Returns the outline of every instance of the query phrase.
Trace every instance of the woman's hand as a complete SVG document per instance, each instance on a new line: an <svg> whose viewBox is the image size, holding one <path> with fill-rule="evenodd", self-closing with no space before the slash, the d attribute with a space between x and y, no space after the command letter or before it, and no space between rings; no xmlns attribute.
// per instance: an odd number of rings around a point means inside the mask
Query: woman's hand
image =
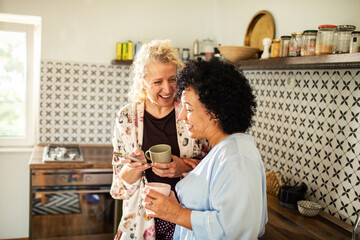
<svg viewBox="0 0 360 240"><path fill-rule="evenodd" d="M172 155L172 160L174 160L170 163L157 163L153 164L153 168L152 169L155 174L161 177L167 177L172 178L181 177L183 173L192 170L192 168L188 165L180 158L174 155Z"/></svg>
<svg viewBox="0 0 360 240"><path fill-rule="evenodd" d="M196 167L201 161L202 160L193 159L187 158L189 159L183 159L183 161L187 164L193 168L190 171ZM188 174L189 171L185 172L181 175L184 177Z"/></svg>
<svg viewBox="0 0 360 240"><path fill-rule="evenodd" d="M143 171L151 167L151 164L147 163L146 164L134 161L129 158L127 158L125 157L120 160L122 164L127 164L127 166L133 170L142 172ZM134 151L129 154L129 156L134 157L144 162L146 162L147 161L142 150L138 148L135 148Z"/></svg>
<svg viewBox="0 0 360 240"><path fill-rule="evenodd" d="M192 167L193 170L201 161L202 160L193 159L187 158L189 159L183 159L183 161L187 164Z"/></svg>
<svg viewBox="0 0 360 240"><path fill-rule="evenodd" d="M121 170L119 174L119 177L129 184L132 184L136 182L141 176L143 171L152 167L152 164L147 163L145 164L138 162L132 161L131 159L127 158L123 158L119 160L121 161L121 163L125 164L123 168ZM145 158L144 153L141 149L137 148L132 152L129 155L145 162L147 162Z"/></svg>
<svg viewBox="0 0 360 240"><path fill-rule="evenodd" d="M192 230L190 217L191 215L191 210L180 207L182 206L178 202L173 191L171 191L170 196L165 196L162 194L148 188L145 188L144 191L145 197L143 202L143 206L147 209L152 211L154 213L149 213L149 217L154 217L162 219L166 221L169 221L174 223L185 227Z"/></svg>

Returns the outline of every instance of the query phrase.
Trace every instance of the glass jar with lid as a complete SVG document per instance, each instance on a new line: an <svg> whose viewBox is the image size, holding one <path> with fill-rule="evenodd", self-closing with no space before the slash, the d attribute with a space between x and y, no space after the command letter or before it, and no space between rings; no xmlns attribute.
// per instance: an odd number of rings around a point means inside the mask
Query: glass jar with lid
<svg viewBox="0 0 360 240"><path fill-rule="evenodd" d="M274 39L272 42L271 48L271 52L270 57L273 58L278 58L280 53L280 39Z"/></svg>
<svg viewBox="0 0 360 240"><path fill-rule="evenodd" d="M186 62L190 60L190 49L188 48L183 48L182 51L182 61Z"/></svg>
<svg viewBox="0 0 360 240"><path fill-rule="evenodd" d="M350 53L355 53L360 52L360 31L354 31L353 33L352 31L351 38L350 49Z"/></svg>
<svg viewBox="0 0 360 240"><path fill-rule="evenodd" d="M280 52L279 57L287 57L288 55L289 49L289 45L291 37L292 36L281 36L280 47Z"/></svg>
<svg viewBox="0 0 360 240"><path fill-rule="evenodd" d="M303 37L301 49L300 55L303 56L311 56L315 55L315 50L317 34L318 31L316 30L305 30L303 33Z"/></svg>
<svg viewBox="0 0 360 240"><path fill-rule="evenodd" d="M293 35L292 36L289 45L289 56L300 56L300 52L302 43L303 33L301 32L295 32L291 34Z"/></svg>
<svg viewBox="0 0 360 240"><path fill-rule="evenodd" d="M333 52L333 48L334 34L336 30L336 26L334 25L321 25L317 28L319 28L319 30L317 34L316 47L316 55L321 55L332 54Z"/></svg>
<svg viewBox="0 0 360 240"><path fill-rule="evenodd" d="M202 41L203 48L202 50L204 53L205 57L205 61L209 61L214 57L214 53L215 43L213 39L207 38Z"/></svg>
<svg viewBox="0 0 360 240"><path fill-rule="evenodd" d="M337 26L337 31L335 32L334 41L334 53L348 53L350 52L350 48L351 36L352 32L354 31L356 27L352 25L341 25Z"/></svg>

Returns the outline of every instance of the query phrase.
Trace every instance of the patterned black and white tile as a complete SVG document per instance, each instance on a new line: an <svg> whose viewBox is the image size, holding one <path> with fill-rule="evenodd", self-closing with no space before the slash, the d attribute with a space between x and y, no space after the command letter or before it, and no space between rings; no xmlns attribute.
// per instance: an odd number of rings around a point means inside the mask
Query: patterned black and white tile
<svg viewBox="0 0 360 240"><path fill-rule="evenodd" d="M286 71L248 71L244 72L254 89L257 99L258 106L254 125L250 131L254 136L267 170L282 173L288 184L293 185L303 182L308 186L307 197L319 203L325 211L351 224L355 223L357 213L360 208L360 115L360 70L347 71L343 70L320 70L316 71L296 70L288 70Z"/></svg>
<svg viewBox="0 0 360 240"><path fill-rule="evenodd" d="M116 113L122 106L128 102L128 93L130 85L129 80L129 66L117 66L100 64L74 63L54 61L42 61L41 72L40 129L40 142L65 143L82 143L111 144L111 138Z"/></svg>
<svg viewBox="0 0 360 240"><path fill-rule="evenodd" d="M326 212L348 223L354 224L360 205L360 70L286 70L248 71L244 72L254 89L258 106L254 124L249 133L253 134L267 170L279 172L285 176L287 183L292 185L302 182L308 185L307 198L319 203ZM110 144L116 112L128 102L127 94L130 87L128 66L115 66L108 64L100 64L78 63L44 60L41 66L41 71L40 142Z"/></svg>

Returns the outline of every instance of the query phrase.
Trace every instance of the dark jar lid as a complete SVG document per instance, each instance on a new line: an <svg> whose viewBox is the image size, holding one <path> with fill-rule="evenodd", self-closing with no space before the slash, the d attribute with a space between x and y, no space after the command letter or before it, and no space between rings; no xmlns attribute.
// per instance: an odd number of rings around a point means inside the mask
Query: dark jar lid
<svg viewBox="0 0 360 240"><path fill-rule="evenodd" d="M338 25L337 28L338 31L353 31L357 28L353 25Z"/></svg>
<svg viewBox="0 0 360 240"><path fill-rule="evenodd" d="M303 34L304 33L316 33L319 31L317 30L304 30Z"/></svg>
<svg viewBox="0 0 360 240"><path fill-rule="evenodd" d="M291 39L291 36L285 35L280 37L282 38L280 39Z"/></svg>
<svg viewBox="0 0 360 240"><path fill-rule="evenodd" d="M352 34L360 34L360 31L353 31Z"/></svg>
<svg viewBox="0 0 360 240"><path fill-rule="evenodd" d="M337 26L335 25L320 25L319 24L318 29L327 28L337 28Z"/></svg>

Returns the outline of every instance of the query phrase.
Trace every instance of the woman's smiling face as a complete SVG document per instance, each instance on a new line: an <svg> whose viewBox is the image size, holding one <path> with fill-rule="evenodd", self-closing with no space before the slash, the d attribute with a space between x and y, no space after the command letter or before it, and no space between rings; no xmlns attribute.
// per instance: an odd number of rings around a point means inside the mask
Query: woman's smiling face
<svg viewBox="0 0 360 240"><path fill-rule="evenodd" d="M173 106L174 102L176 76L176 66L173 64L154 63L150 63L147 67L147 73L145 77L144 84L147 94L147 96L151 103L156 105L160 107L168 107Z"/></svg>
<svg viewBox="0 0 360 240"><path fill-rule="evenodd" d="M184 120L187 129L191 138L199 139L200 138L204 138L209 139L214 131L218 129L218 125L216 119L212 118L210 114L205 107L199 100L199 96L191 86L183 91L181 99L182 104L182 108L178 119Z"/></svg>

